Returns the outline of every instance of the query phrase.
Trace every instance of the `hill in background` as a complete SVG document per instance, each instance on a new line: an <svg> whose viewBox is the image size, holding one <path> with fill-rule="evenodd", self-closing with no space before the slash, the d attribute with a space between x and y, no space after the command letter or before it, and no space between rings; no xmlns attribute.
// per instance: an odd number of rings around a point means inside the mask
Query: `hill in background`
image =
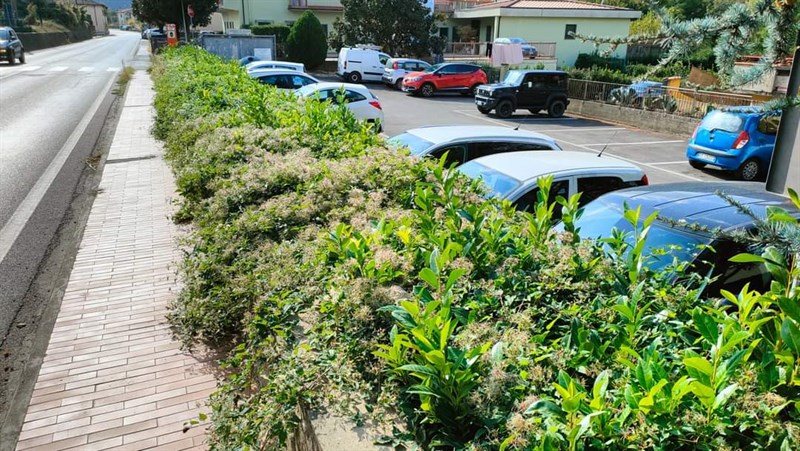
<svg viewBox="0 0 800 451"><path fill-rule="evenodd" d="M105 4L109 10L113 10L116 11L122 9L126 9L131 8L131 0L94 0L100 3Z"/></svg>

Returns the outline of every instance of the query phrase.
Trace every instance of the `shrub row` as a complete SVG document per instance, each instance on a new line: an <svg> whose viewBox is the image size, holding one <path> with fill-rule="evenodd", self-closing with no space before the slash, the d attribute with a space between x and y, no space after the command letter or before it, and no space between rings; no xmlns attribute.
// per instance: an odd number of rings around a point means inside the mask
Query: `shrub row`
<svg viewBox="0 0 800 451"><path fill-rule="evenodd" d="M642 250L648 227L601 245L581 241L571 224L578 213L577 198L557 200L564 206L564 233L551 232L552 206L541 201L531 213L518 213L507 203L482 198L480 188L433 162L421 162L386 147L376 135L353 120L346 109L296 100L252 81L237 68L193 48L180 48L157 58L155 64L157 135L164 140L183 200L180 219L193 221L182 269L185 285L169 316L189 345L199 339L231 350L223 366L228 375L211 398L212 449L280 449L297 424L297 405L346 414L355 421L398 426L384 444L429 449L797 449L800 444L798 401L800 344L798 290L790 287L798 269L778 252L768 254L780 279L771 293L744 292L720 305L700 298L699 277L674 283L685 266L678 261L665 272L653 273ZM632 223L653 221L629 211ZM541 182L543 200L547 198L548 181Z"/></svg>

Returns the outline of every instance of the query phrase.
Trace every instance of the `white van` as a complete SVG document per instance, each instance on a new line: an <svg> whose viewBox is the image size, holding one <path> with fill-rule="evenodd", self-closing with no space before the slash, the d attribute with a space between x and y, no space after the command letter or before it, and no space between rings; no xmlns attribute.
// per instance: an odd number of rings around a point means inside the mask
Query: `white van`
<svg viewBox="0 0 800 451"><path fill-rule="evenodd" d="M391 57L387 54L376 50L360 48L349 48L345 47L340 50L337 65L337 74L348 82L353 83L359 83L362 81L382 81L382 77L386 63Z"/></svg>

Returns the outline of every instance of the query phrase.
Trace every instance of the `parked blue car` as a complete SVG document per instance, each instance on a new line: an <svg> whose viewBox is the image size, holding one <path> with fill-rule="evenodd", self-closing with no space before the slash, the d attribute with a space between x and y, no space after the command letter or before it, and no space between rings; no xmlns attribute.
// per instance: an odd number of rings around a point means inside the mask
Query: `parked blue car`
<svg viewBox="0 0 800 451"><path fill-rule="evenodd" d="M737 178L747 181L759 180L766 176L771 159L780 118L780 111L765 112L759 107L734 107L724 110L714 110L708 113L698 126L688 144L687 157L691 166L700 169L708 165L714 165L724 170L733 171Z"/></svg>

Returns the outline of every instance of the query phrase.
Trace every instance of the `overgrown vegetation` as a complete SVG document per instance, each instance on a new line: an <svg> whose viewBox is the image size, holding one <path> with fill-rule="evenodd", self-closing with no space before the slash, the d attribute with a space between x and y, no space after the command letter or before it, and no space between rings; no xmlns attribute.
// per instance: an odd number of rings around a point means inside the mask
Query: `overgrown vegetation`
<svg viewBox="0 0 800 451"><path fill-rule="evenodd" d="M675 284L685 265L678 261L664 272L652 272L642 250L653 218L627 211L635 232L598 244L581 241L574 227L578 198L561 199L565 232L556 234L550 229L553 206L540 202L531 213L518 213L508 204L482 198L480 188L431 161L418 161L388 148L344 109L295 99L252 81L239 68L187 46L157 57L153 72L156 85L157 135L164 140L182 198L179 219L193 221L183 265L184 288L170 315L187 344L199 340L233 348L224 366L229 375L211 398L212 449L280 449L297 424L297 405L343 413L357 422L403 423L385 443L425 449L797 449L800 445L798 390L800 386L800 298L796 220L773 208L770 220L790 245L759 249L760 256L739 257L740 261L763 258L777 280L769 293L725 293L726 303L702 299L698 276ZM541 199L546 199L549 181L542 181Z"/></svg>

